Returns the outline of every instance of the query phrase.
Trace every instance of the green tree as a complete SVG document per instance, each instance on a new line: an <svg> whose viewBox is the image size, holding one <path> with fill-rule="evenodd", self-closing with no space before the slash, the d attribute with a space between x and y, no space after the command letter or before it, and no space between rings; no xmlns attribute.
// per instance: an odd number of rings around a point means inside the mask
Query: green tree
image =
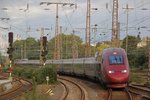
<svg viewBox="0 0 150 100"><path fill-rule="evenodd" d="M2 59L2 55L0 51L0 59Z"/></svg>
<svg viewBox="0 0 150 100"><path fill-rule="evenodd" d="M136 66L136 55L137 49L137 45L139 42L140 41L138 37L132 36L128 36L128 40L127 49L126 53L127 51L127 54L130 66L134 66L132 67ZM126 39L127 37L123 39L122 46L121 47L125 49L126 51Z"/></svg>
<svg viewBox="0 0 150 100"><path fill-rule="evenodd" d="M15 59L20 59L21 57L21 49L23 49L24 44L24 40L16 40L13 44L14 48L13 57Z"/></svg>
<svg viewBox="0 0 150 100"><path fill-rule="evenodd" d="M147 54L148 56L148 51L146 45L145 47L139 48L137 49L136 58L136 67L142 69L147 68L148 64L148 58Z"/></svg>
<svg viewBox="0 0 150 100"><path fill-rule="evenodd" d="M60 40L62 40L60 44L61 53L62 59L72 58L72 52L73 38L76 42L80 53L80 49L79 46L82 42L81 38L78 36L72 34L70 35L61 34L60 36L59 34ZM53 59L54 57L53 58L54 53L55 43L55 38L58 38L56 37L52 38L48 43L48 50L49 50L48 54L48 58Z"/></svg>
<svg viewBox="0 0 150 100"><path fill-rule="evenodd" d="M128 36L128 45L127 43L128 50L129 52L135 50L137 47L138 42L139 44L139 39L137 37L133 36ZM121 47L125 49L126 49L126 39L127 37L123 39L123 42Z"/></svg>
<svg viewBox="0 0 150 100"><path fill-rule="evenodd" d="M57 77L56 66L51 65L53 66L47 65L43 68L38 70L37 70L33 73L33 77L35 77L35 81L39 84L46 83L46 76L49 76L49 82L51 83L55 83L57 81Z"/></svg>
<svg viewBox="0 0 150 100"><path fill-rule="evenodd" d="M40 46L39 48L39 42L37 41L33 38L30 37L25 40L18 40L14 42L14 46L15 50L13 53L14 55L14 59L19 59L24 58L25 50L25 44L26 46L26 50L27 58L30 59L39 59L39 50Z"/></svg>
<svg viewBox="0 0 150 100"><path fill-rule="evenodd" d="M104 42L103 43L99 43L97 46L97 50L100 52L101 52L105 49L110 47L110 45Z"/></svg>
<svg viewBox="0 0 150 100"><path fill-rule="evenodd" d="M35 40L35 38L30 37L26 39L27 47L27 58L30 59L39 59L39 58L40 54L39 56L40 52L40 47L38 41Z"/></svg>
<svg viewBox="0 0 150 100"><path fill-rule="evenodd" d="M110 41L103 41L105 42L101 42L97 43L96 48L97 51L100 52L101 52L105 49L110 47L111 43Z"/></svg>

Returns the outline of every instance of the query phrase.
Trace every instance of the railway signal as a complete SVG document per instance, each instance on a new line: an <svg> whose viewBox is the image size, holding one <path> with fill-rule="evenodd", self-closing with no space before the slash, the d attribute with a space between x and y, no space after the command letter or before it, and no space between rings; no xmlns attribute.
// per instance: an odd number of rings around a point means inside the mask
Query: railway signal
<svg viewBox="0 0 150 100"><path fill-rule="evenodd" d="M9 32L8 35L9 48L7 48L7 52L9 55L9 57L10 61L11 61L13 57L12 54L14 50L13 45L13 32Z"/></svg>
<svg viewBox="0 0 150 100"><path fill-rule="evenodd" d="M10 66L10 74L9 77L11 81L12 79L11 75L12 73L12 67L13 53L14 50L13 45L13 32L9 32L8 35L9 48L6 49L8 49L7 52L9 56L10 64L9 62Z"/></svg>
<svg viewBox="0 0 150 100"><path fill-rule="evenodd" d="M8 34L9 38L8 43L9 41L9 46L12 46L13 40L13 32L9 32Z"/></svg>
<svg viewBox="0 0 150 100"><path fill-rule="evenodd" d="M13 47L8 47L10 48L6 48L8 49L7 52L9 55L9 59L12 60L13 56L12 54L14 50Z"/></svg>
<svg viewBox="0 0 150 100"><path fill-rule="evenodd" d="M48 52L47 49L47 38L48 37L44 36L42 38L42 47L43 47L41 52L42 62L44 66L46 61L46 56Z"/></svg>

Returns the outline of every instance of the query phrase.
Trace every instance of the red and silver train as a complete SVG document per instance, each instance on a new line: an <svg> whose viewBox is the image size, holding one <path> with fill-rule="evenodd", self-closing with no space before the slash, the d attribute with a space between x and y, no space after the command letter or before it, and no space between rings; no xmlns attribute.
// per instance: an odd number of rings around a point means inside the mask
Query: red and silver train
<svg viewBox="0 0 150 100"><path fill-rule="evenodd" d="M58 68L58 72L60 73L72 75L85 76L89 78L95 79L99 81L105 85L106 87L111 88L124 88L127 86L129 79L129 66L127 56L125 50L121 48L108 48L103 50L102 54L99 54L98 58L83 58L71 60L62 61L61 65Z"/></svg>
<svg viewBox="0 0 150 100"><path fill-rule="evenodd" d="M58 68L58 73L63 74L73 75L77 76L81 76L86 77L100 81L100 82L105 84L108 88L124 88L127 86L129 79L129 66L127 56L125 50L121 48L106 48L108 49L104 49L102 53L98 54L97 52L95 57L87 58L70 59L52 60L48 60L47 59L46 64L54 64L59 65ZM29 60L27 60L23 62L16 62L19 64L39 64L39 60L35 61Z"/></svg>
<svg viewBox="0 0 150 100"><path fill-rule="evenodd" d="M121 48L107 48L109 49L104 49L104 50L101 56L101 66L99 66L98 75L99 80L101 80L107 87L114 88L121 88L126 87L129 80L129 66L127 56L125 50Z"/></svg>

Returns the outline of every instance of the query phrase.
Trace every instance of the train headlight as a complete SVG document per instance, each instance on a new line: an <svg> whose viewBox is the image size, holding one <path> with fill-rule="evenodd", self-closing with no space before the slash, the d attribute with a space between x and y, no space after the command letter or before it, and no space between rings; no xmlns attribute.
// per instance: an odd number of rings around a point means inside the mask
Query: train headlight
<svg viewBox="0 0 150 100"><path fill-rule="evenodd" d="M115 73L115 71L113 70L108 72L110 73L109 74Z"/></svg>
<svg viewBox="0 0 150 100"><path fill-rule="evenodd" d="M127 70L122 70L121 73L127 73Z"/></svg>

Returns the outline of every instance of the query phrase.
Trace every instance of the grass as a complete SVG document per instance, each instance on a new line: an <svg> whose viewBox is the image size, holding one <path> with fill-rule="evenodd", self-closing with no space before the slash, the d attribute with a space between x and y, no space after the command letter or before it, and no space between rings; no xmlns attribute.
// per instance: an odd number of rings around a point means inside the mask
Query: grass
<svg viewBox="0 0 150 100"><path fill-rule="evenodd" d="M17 99L18 100L47 100L47 96L44 94L45 90L47 87L46 85L36 85L38 86L34 86L33 89L33 90L23 94L22 96Z"/></svg>
<svg viewBox="0 0 150 100"><path fill-rule="evenodd" d="M147 84L147 79L143 77L143 76L138 73L132 73L131 76L131 83L140 85L144 85Z"/></svg>

